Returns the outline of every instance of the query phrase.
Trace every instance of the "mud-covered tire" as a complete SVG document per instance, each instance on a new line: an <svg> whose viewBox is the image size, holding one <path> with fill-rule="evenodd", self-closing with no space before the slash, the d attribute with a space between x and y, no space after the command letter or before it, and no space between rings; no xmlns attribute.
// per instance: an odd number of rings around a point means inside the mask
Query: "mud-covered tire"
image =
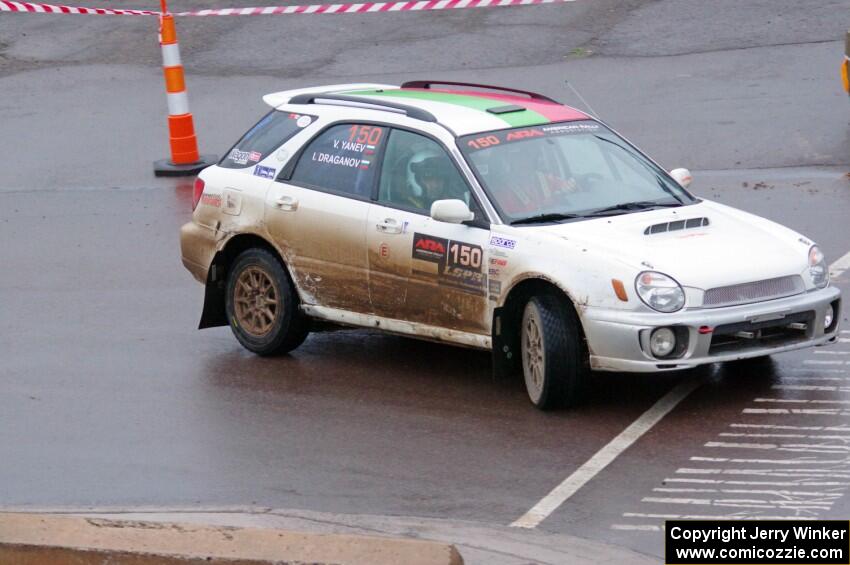
<svg viewBox="0 0 850 565"><path fill-rule="evenodd" d="M588 372L585 349L578 319L573 309L560 297L550 294L531 297L523 311L519 333L523 375L530 400L534 405L543 410L575 405L581 401L585 389Z"/></svg>
<svg viewBox="0 0 850 565"><path fill-rule="evenodd" d="M280 261L270 252L261 248L250 248L239 254L229 269L225 295L225 308L230 327L237 340L247 349L261 356L283 354L296 348L305 340L309 332L309 323L299 309L298 297L290 279Z"/></svg>

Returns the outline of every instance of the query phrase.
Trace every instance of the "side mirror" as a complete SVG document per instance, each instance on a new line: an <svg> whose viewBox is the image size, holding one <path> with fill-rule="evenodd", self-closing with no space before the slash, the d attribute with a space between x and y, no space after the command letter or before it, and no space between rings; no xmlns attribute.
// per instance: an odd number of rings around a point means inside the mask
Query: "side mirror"
<svg viewBox="0 0 850 565"><path fill-rule="evenodd" d="M457 224L474 219L474 213L472 213L466 203L458 199L435 200L431 206L430 214L431 218L437 221Z"/></svg>
<svg viewBox="0 0 850 565"><path fill-rule="evenodd" d="M680 184L683 188L687 188L691 183L693 179L691 172L685 168L677 168L670 171L670 176Z"/></svg>

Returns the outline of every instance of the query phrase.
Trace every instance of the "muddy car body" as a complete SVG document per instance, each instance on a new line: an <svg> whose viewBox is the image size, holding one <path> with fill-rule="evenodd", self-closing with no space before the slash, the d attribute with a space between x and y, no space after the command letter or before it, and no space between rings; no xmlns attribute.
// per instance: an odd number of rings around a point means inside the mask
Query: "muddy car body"
<svg viewBox="0 0 850 565"><path fill-rule="evenodd" d="M229 324L242 344L261 355L288 351L301 343L315 322L373 328L408 336L491 350L497 373L523 373L532 402L544 408L576 402L591 369L642 372L683 369L709 363L752 358L836 340L841 292L830 286L822 252L803 236L772 222L687 193L690 175L683 168L667 173L599 120L537 94L482 86L418 81L401 85L339 85L275 93L263 98L274 109L239 141L220 164L202 171L196 184L196 209L181 233L183 264L207 289L201 328Z"/></svg>

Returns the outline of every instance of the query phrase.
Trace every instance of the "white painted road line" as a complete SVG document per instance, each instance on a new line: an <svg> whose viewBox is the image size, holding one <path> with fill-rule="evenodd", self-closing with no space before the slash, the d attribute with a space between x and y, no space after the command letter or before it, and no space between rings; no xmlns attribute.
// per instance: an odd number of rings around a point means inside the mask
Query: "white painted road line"
<svg viewBox="0 0 850 565"><path fill-rule="evenodd" d="M776 469L750 469L732 468L728 469L710 468L681 468L676 471L677 474L693 475L725 475L771 477L800 480L819 479L826 479L830 480L841 479L850 479L850 473L837 471L830 469L796 469L792 468Z"/></svg>
<svg viewBox="0 0 850 565"><path fill-rule="evenodd" d="M812 353L823 355L850 355L850 351L841 351L829 350L817 349Z"/></svg>
<svg viewBox="0 0 850 565"><path fill-rule="evenodd" d="M611 525L611 529L615 530L632 531L661 531L662 527L657 525L639 525L617 524Z"/></svg>
<svg viewBox="0 0 850 565"><path fill-rule="evenodd" d="M510 527L535 528L567 500L656 424L703 382L698 379L692 378L681 382L660 399L637 419L544 497L524 515L513 522Z"/></svg>
<svg viewBox="0 0 850 565"><path fill-rule="evenodd" d="M841 360L804 360L802 364L811 365L842 365L846 363Z"/></svg>
<svg viewBox="0 0 850 565"><path fill-rule="evenodd" d="M804 479L797 479L793 481L750 481L710 479L677 478L667 477L664 482L669 483L694 484L728 485L737 486L779 486L802 487L808 486L827 487L845 487L850 486L850 482L844 481L819 481Z"/></svg>
<svg viewBox="0 0 850 565"><path fill-rule="evenodd" d="M794 377L786 376L781 379L784 381L821 381L825 380L832 381L850 381L850 376L806 376ZM837 373L844 374L848 371L840 369L816 369L821 373L831 373L833 374ZM810 373L814 369L803 369L794 372L805 372Z"/></svg>
<svg viewBox="0 0 850 565"><path fill-rule="evenodd" d="M745 458L722 458L714 457L692 456L689 460L694 461L721 463L745 463L758 464L791 465L801 466L810 465L846 465L850 463L850 459L846 458L836 460L820 459L813 457L800 457L789 459L767 459ZM808 472L809 468L804 470Z"/></svg>
<svg viewBox="0 0 850 565"><path fill-rule="evenodd" d="M809 391L850 392L850 386L813 385L773 385L771 389L780 390Z"/></svg>
<svg viewBox="0 0 850 565"><path fill-rule="evenodd" d="M770 403L793 404L799 403L800 404L836 404L843 405L850 404L850 400L819 399L795 399L773 398L755 398L753 402L760 403Z"/></svg>
<svg viewBox="0 0 850 565"><path fill-rule="evenodd" d="M729 425L732 428L757 429L787 430L804 431L819 431L842 432L850 432L850 426L843 425L839 426L805 426L785 425L733 423Z"/></svg>
<svg viewBox="0 0 850 565"><path fill-rule="evenodd" d="M831 278L837 278L841 276L844 272L850 269L850 251L830 265L830 269L829 273Z"/></svg>
<svg viewBox="0 0 850 565"><path fill-rule="evenodd" d="M683 520L706 520L729 519L739 519L747 517L744 513L740 513L720 515L690 515L668 514L646 513L623 513L623 517L630 518L650 518L670 520L680 519ZM758 515L759 520L814 520L814 517L800 516L766 516Z"/></svg>
<svg viewBox="0 0 850 565"><path fill-rule="evenodd" d="M850 416L850 411L829 408L809 409L799 409L795 408L791 409L780 408L774 409L746 408L741 412L745 414L759 414L763 415L767 414L776 415L811 415L834 416L846 417Z"/></svg>
<svg viewBox="0 0 850 565"><path fill-rule="evenodd" d="M761 433L737 433L723 432L717 435L721 437L736 437L759 438L803 439L817 439L838 440L844 442L850 441L850 436L842 435L830 435L808 434L783 434Z"/></svg>

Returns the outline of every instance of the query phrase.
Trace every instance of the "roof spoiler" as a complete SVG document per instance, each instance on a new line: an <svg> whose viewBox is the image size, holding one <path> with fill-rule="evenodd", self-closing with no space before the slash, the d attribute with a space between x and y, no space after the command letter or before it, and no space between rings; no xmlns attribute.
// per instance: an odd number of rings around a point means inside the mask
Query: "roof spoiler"
<svg viewBox="0 0 850 565"><path fill-rule="evenodd" d="M288 103L293 105L302 104L327 104L388 111L403 114L411 118L428 122L437 122L435 116L426 110L409 105L388 101L371 99L355 96L330 93L304 93L292 97Z"/></svg>
<svg viewBox="0 0 850 565"><path fill-rule="evenodd" d="M431 89L434 85L457 86L468 87L486 90L491 90L524 95L536 100L559 104L556 100L540 94L528 91L496 86L462 82L446 81L435 81L417 80L415 81L409 81L402 84L400 88L408 88Z"/></svg>
<svg viewBox="0 0 850 565"><path fill-rule="evenodd" d="M275 108L287 103L294 97L303 94L332 93L343 91L362 90L397 89L398 85L393 85L370 83L350 83L346 84L340 84L320 86L282 91L268 94L262 97L265 103Z"/></svg>

